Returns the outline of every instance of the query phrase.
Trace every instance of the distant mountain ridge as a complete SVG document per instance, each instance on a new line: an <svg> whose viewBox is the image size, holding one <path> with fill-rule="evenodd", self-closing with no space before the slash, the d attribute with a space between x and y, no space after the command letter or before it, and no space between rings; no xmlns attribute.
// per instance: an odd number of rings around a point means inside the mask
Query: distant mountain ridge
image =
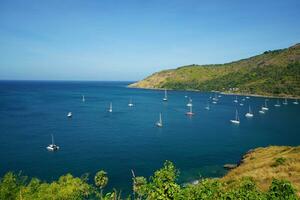
<svg viewBox="0 0 300 200"><path fill-rule="evenodd" d="M128 87L158 89L166 88L166 89L189 90L210 91L214 90L224 92L233 93L252 94L274 96L279 96L300 97L300 43L285 49L266 51L262 54L245 59L223 64L197 65L194 64L180 67L175 69L165 70L155 73L148 77L142 80L132 84Z"/></svg>

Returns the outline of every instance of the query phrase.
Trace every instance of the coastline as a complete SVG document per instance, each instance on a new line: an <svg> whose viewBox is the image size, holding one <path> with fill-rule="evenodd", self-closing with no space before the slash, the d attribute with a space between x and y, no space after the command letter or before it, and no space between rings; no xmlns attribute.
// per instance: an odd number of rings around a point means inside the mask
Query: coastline
<svg viewBox="0 0 300 200"><path fill-rule="evenodd" d="M299 158L300 150L300 146L276 146L271 145L263 147L257 147L253 149L250 149L241 156L240 160L233 164L225 164L225 162L223 167L228 170L225 175L221 177L211 177L207 179L215 179L219 180L224 183L229 183L230 187L231 182L238 181L243 179L243 177L251 177L256 183L261 190L267 191L270 183L272 182L273 178L281 179L283 178L289 181L294 185L297 190L298 197L300 194L300 184L297 177L299 177L300 173L300 167L299 169L300 162ZM189 184L196 185L200 183L202 179L196 179L182 184L185 186ZM225 165L237 165L230 169L225 167ZM281 161L277 160L281 159Z"/></svg>
<svg viewBox="0 0 300 200"><path fill-rule="evenodd" d="M284 98L291 99L300 99L300 96L294 96L290 95L278 96L270 95L264 94L266 95L261 94L257 94L243 93L237 93L227 92L213 91L202 91L195 89L188 89L184 90L178 89L168 89L166 90L172 91L180 91L197 92L215 92L219 93L223 95L229 95L246 96L256 97L267 98L275 98L286 99ZM153 90L159 90L157 91L165 90L164 88L155 88L145 87L129 86L133 84L131 84L126 86L128 88L138 89Z"/></svg>

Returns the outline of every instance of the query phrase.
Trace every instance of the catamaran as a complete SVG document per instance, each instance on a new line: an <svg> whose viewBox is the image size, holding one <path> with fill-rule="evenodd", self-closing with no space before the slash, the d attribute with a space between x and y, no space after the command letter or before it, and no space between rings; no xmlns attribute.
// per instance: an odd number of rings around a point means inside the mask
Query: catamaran
<svg viewBox="0 0 300 200"><path fill-rule="evenodd" d="M82 95L82 102L85 102L85 97L86 96Z"/></svg>
<svg viewBox="0 0 300 200"><path fill-rule="evenodd" d="M163 99L163 101L168 101L167 92L166 88L165 91L165 95Z"/></svg>
<svg viewBox="0 0 300 200"><path fill-rule="evenodd" d="M254 116L251 110L251 108L249 104L249 109L248 113L245 114L246 117L250 117L249 118Z"/></svg>
<svg viewBox="0 0 300 200"><path fill-rule="evenodd" d="M110 106L108 112L112 113L113 109L112 111L112 103L111 101Z"/></svg>
<svg viewBox="0 0 300 200"><path fill-rule="evenodd" d="M277 103L273 106L277 107L280 107L281 106L278 99L277 98Z"/></svg>
<svg viewBox="0 0 300 200"><path fill-rule="evenodd" d="M187 113L185 114L190 116L195 114L192 112L192 105L191 107L190 105L189 110L190 111L186 112Z"/></svg>
<svg viewBox="0 0 300 200"><path fill-rule="evenodd" d="M68 118L71 118L72 116L72 112L69 112L67 115Z"/></svg>
<svg viewBox="0 0 300 200"><path fill-rule="evenodd" d="M235 124L240 124L239 115L238 117L238 112L236 109L236 114L235 119L229 121Z"/></svg>
<svg viewBox="0 0 300 200"><path fill-rule="evenodd" d="M51 144L47 146L47 150L51 151L55 151L59 149L59 146L55 145L54 140L53 134L51 134L52 140L52 144Z"/></svg>
<svg viewBox="0 0 300 200"><path fill-rule="evenodd" d="M156 124L158 127L162 127L163 126L162 121L162 116L160 112L159 117L159 121L156 122Z"/></svg>
<svg viewBox="0 0 300 200"><path fill-rule="evenodd" d="M129 107L133 107L132 99L130 98L128 105Z"/></svg>
<svg viewBox="0 0 300 200"><path fill-rule="evenodd" d="M298 105L298 99L296 99L293 103L293 104Z"/></svg>
<svg viewBox="0 0 300 200"><path fill-rule="evenodd" d="M260 109L265 110L269 110L269 108L267 106L267 100L265 100L265 105L261 107L263 108Z"/></svg>
<svg viewBox="0 0 300 200"><path fill-rule="evenodd" d="M238 103L238 100L236 95L235 98L234 102L237 103Z"/></svg>
<svg viewBox="0 0 300 200"><path fill-rule="evenodd" d="M287 99L285 97L285 102L284 100L283 105L288 105Z"/></svg>

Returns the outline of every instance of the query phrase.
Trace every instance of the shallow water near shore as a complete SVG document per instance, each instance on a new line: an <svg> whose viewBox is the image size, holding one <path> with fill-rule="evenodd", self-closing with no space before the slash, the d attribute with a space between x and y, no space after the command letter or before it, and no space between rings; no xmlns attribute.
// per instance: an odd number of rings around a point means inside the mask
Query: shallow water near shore
<svg viewBox="0 0 300 200"><path fill-rule="evenodd" d="M164 91L127 88L128 82L76 82L22 81L0 81L0 135L1 147L0 156L1 160L0 171L1 175L10 170L17 171L22 170L24 174L37 177L43 180L51 181L66 173L71 173L75 176L79 176L87 172L91 174L91 180L96 171L102 169L108 172L109 178L108 188L114 187L128 193L131 187L131 168L139 176L149 176L167 160L173 161L181 173L179 181L184 182L190 181L199 177L220 177L226 173L222 166L227 163L237 163L243 154L253 148L271 145L300 145L300 105L291 104L293 100L288 100L288 105L283 105L280 99L281 107L273 107L277 99L269 99L268 103L270 110L263 114L257 113L266 98L252 97L243 101L244 106L234 103L235 96L227 95L222 95L217 104L210 104L211 110L204 110L211 93L176 91L168 91L168 102L162 102ZM51 134L54 135L56 144L60 146L60 150L56 152L47 152L46 147L51 141ZM184 115L188 110L186 106L188 100L185 96L192 97L195 115L191 117ZM154 126L161 111L164 125L161 129ZM230 123L230 119L234 119L237 108L241 123L236 125ZM251 119L244 118L250 104L255 116ZM113 113L107 113L110 101L113 105ZM134 103L134 107L127 107L130 97ZM67 119L67 112L73 112L73 118ZM82 102L82 95L85 95L86 102ZM239 102L244 97L238 96Z"/></svg>

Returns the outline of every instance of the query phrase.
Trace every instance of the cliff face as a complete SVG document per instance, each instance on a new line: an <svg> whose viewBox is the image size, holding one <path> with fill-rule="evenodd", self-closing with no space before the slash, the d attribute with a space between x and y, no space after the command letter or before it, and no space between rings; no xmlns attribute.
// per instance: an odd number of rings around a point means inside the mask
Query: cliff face
<svg viewBox="0 0 300 200"><path fill-rule="evenodd" d="M262 54L256 56L225 64L209 65L191 65L180 67L176 69L166 70L156 73L136 83L129 85L129 87L158 89L161 88L185 90L194 90L207 91L216 90L224 92L232 92L264 95L285 96L300 96L300 44L297 44L289 48L271 51L267 51Z"/></svg>

